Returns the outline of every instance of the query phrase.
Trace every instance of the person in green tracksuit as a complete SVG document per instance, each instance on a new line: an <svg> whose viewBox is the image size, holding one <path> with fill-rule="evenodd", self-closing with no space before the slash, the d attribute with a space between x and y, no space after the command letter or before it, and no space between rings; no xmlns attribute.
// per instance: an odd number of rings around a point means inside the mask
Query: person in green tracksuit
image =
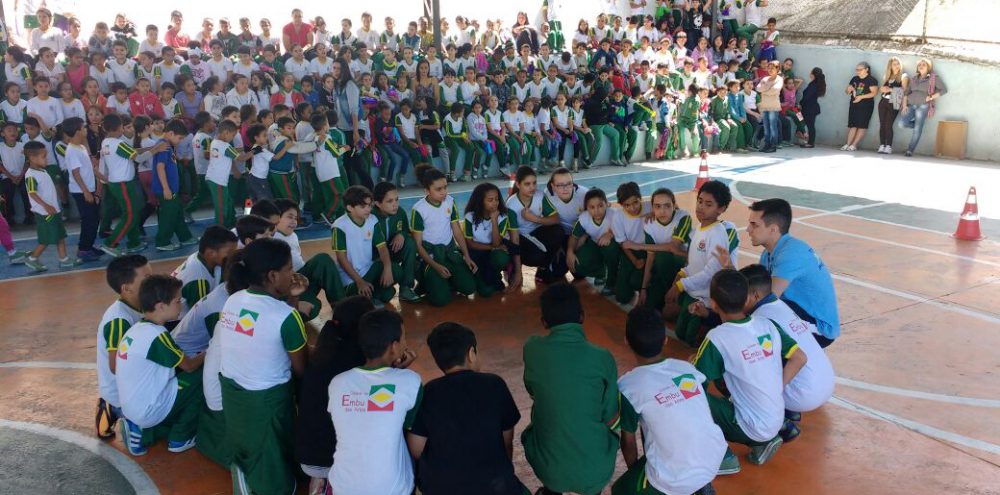
<svg viewBox="0 0 1000 495"><path fill-rule="evenodd" d="M316 114L311 119L310 124L317 136L317 149L314 153L313 160L313 174L316 181L314 192L316 207L313 216L325 218L330 222L344 213L343 197L347 186L346 182L347 178L346 171L343 166L342 157L351 149L346 144L346 140L342 131L330 125L326 115Z"/></svg>
<svg viewBox="0 0 1000 495"><path fill-rule="evenodd" d="M586 277L591 276L595 278L595 285L602 286L601 295L611 295L616 284L621 253L620 247L614 237L611 227L614 216L621 213L609 207L605 193L600 188L594 188L587 191L584 198L585 211L581 213L570 235L567 247L567 264L574 277Z"/></svg>
<svg viewBox="0 0 1000 495"><path fill-rule="evenodd" d="M464 116L465 107L461 102L452 103L449 115L444 118L444 141L449 153L449 169L448 180L453 182L456 172L456 168L459 152L464 151L464 162L462 172L471 172L473 164L478 162L476 148L470 141L466 127Z"/></svg>
<svg viewBox="0 0 1000 495"><path fill-rule="evenodd" d="M693 84L687 88L686 96L679 106L677 120L677 128L679 135L679 144L678 157L681 157L686 149L692 157L697 156L700 149L700 140L698 124L699 103L697 97L698 89L697 85Z"/></svg>
<svg viewBox="0 0 1000 495"><path fill-rule="evenodd" d="M644 149L645 159L648 160L652 158L652 153L657 142L656 130L653 123L654 111L640 93L638 87L632 88L631 112L631 116L627 132L625 156L631 158L634 154L637 144L638 135L641 131L645 133Z"/></svg>
<svg viewBox="0 0 1000 495"><path fill-rule="evenodd" d="M645 306L659 311L663 308L665 294L687 261L687 248L690 242L692 224L690 215L684 210L677 207L675 196L671 189L661 188L653 192L650 198L653 218L653 222L643 222L644 243L636 245L629 244L630 249L643 250L647 252L647 261L644 268L637 306Z"/></svg>
<svg viewBox="0 0 1000 495"><path fill-rule="evenodd" d="M424 164L416 168L418 182L424 187L426 196L415 204L412 210L410 227L417 251L423 264L419 272L418 292L424 292L429 303L435 306L445 306L451 301L453 290L465 295L470 295L477 290L474 273L478 268L470 256L460 224L460 216L454 198L448 194L448 181L443 173L429 165Z"/></svg>
<svg viewBox="0 0 1000 495"><path fill-rule="evenodd" d="M614 472L617 452L620 409L616 364L610 352L588 341L583 330L584 313L577 288L562 281L547 287L540 297L542 323L548 331L546 335L529 337L523 347L524 385L532 400L531 423L521 435L525 458L544 487L543 492L597 494L609 483Z"/></svg>
<svg viewBox="0 0 1000 495"><path fill-rule="evenodd" d="M599 154L602 147L602 136L607 137L610 143L609 163L613 165L625 166L621 153L621 135L611 123L611 115L612 109L607 100L608 94L603 86L598 85L595 81L593 85L593 91L583 105L584 118L592 130L595 144L591 156L593 162ZM592 74L587 74L585 82L592 80Z"/></svg>
<svg viewBox="0 0 1000 495"><path fill-rule="evenodd" d="M711 100L709 108L709 113L712 119L719 128L718 147L718 151L726 150L733 151L737 148L737 143L743 140L741 135L742 129L731 117L728 96L728 88L724 86L718 88L715 97Z"/></svg>
<svg viewBox="0 0 1000 495"><path fill-rule="evenodd" d="M396 281L399 285L399 297L402 302L416 302L422 298L413 290L415 279L417 255L416 245L411 233L406 211L399 204L399 191L396 185L390 182L384 181L375 185L373 191L373 208L372 212L378 220L378 228L382 230L389 252L392 263L398 265L400 276Z"/></svg>

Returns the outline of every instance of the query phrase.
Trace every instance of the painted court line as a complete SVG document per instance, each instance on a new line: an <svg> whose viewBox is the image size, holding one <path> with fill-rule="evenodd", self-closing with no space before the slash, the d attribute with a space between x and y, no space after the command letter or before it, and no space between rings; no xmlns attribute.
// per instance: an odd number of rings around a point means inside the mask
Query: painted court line
<svg viewBox="0 0 1000 495"><path fill-rule="evenodd" d="M837 384L859 389L910 398L913 398L960 405L990 408L1000 408L1000 400L995 400L975 398L938 394L875 384L865 382L843 377L836 377L835 380Z"/></svg>
<svg viewBox="0 0 1000 495"><path fill-rule="evenodd" d="M932 438L994 454L1000 454L1000 445L968 437L947 431L915 421L904 418L882 411L858 404L839 397L834 396L828 402L873 418L888 422Z"/></svg>
<svg viewBox="0 0 1000 495"><path fill-rule="evenodd" d="M831 211L823 210L819 210L822 212L798 217L796 220L804 220L819 217L835 215L842 215L846 213L864 209L886 205L891 203L885 202L881 202L877 203L864 205L854 205Z"/></svg>
<svg viewBox="0 0 1000 495"><path fill-rule="evenodd" d="M854 285L922 304L926 304L947 311L973 317L991 323L1000 324L1000 316L971 309L959 305L946 302L936 298L929 298L891 288L845 275L830 273L833 279ZM741 249L739 254L759 261L761 255Z"/></svg>
<svg viewBox="0 0 1000 495"><path fill-rule="evenodd" d="M46 369L74 369L95 370L97 366L93 363L69 362L41 361L17 361L13 362L6 362L0 363L0 368L23 368Z"/></svg>
<svg viewBox="0 0 1000 495"><path fill-rule="evenodd" d="M160 493L157 487L141 467L124 454L99 440L74 432L34 423L15 421L0 419L0 427L24 431L41 435L75 445L103 458L122 474L139 495L156 494Z"/></svg>

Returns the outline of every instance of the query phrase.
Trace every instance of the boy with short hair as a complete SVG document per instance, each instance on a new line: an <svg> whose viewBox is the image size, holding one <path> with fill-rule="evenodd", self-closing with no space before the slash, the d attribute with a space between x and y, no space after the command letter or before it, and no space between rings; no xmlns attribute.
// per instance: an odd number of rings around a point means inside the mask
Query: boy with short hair
<svg viewBox="0 0 1000 495"><path fill-rule="evenodd" d="M156 154L153 160L155 177L152 184L152 191L157 196L158 204L157 214L158 222L158 229L155 242L157 251L174 251L183 246L197 244L198 240L193 237L184 220L183 213L183 206L179 195L180 183L179 169L174 157L174 151L187 134L187 127L180 120L172 120L165 127L163 141L169 144L168 148ZM175 235L178 242L172 242Z"/></svg>
<svg viewBox="0 0 1000 495"><path fill-rule="evenodd" d="M236 248L237 236L229 230L217 225L207 227L199 241L198 251L192 254L170 274L182 282L181 292L183 301L182 306L178 319L183 317L194 304L206 296L221 283L222 275L222 266L227 256Z"/></svg>
<svg viewBox="0 0 1000 495"><path fill-rule="evenodd" d="M115 435L114 428L122 414L115 374L116 366L116 356L120 342L127 331L142 319L139 298L139 288L143 280L152 274L152 269L143 255L127 255L112 260L108 265L106 271L106 281L119 298L106 309L98 326L96 352L96 362L99 397L96 420L97 436L103 439L109 439Z"/></svg>
<svg viewBox="0 0 1000 495"><path fill-rule="evenodd" d="M715 256L716 250L721 247L730 253L732 266L737 266L735 252L739 244L737 232L730 223L719 220L719 216L725 212L732 198L728 185L716 180L712 180L705 183L699 190L697 198L696 215L701 226L691 236L688 252L688 260L685 268L678 273L676 280L665 296L667 314L677 314L675 333L678 339L683 341L692 347L697 347L701 344L702 334L701 330L703 317L709 316L707 310L710 284L713 276L722 268Z"/></svg>
<svg viewBox="0 0 1000 495"><path fill-rule="evenodd" d="M130 328L120 342L116 359L115 375L124 417L121 423L121 435L129 453L134 456L144 455L149 445L163 437L168 438L168 452L181 453L194 447L198 417L203 404L201 368L204 358L204 353L188 358L175 344L164 324L177 318L181 309L181 281L166 275L150 275L140 284L139 295L140 308L143 312L143 320Z"/></svg>
<svg viewBox="0 0 1000 495"><path fill-rule="evenodd" d="M399 285L399 300L406 302L418 302L422 297L413 290L415 278L417 254L415 242L411 234L407 211L400 205L399 190L396 185L390 182L383 181L375 185L373 192L373 207L372 211L378 222L377 228L382 230L392 262L399 270L400 276L396 278Z"/></svg>
<svg viewBox="0 0 1000 495"><path fill-rule="evenodd" d="M64 119L63 112L63 108L60 102L55 98L50 97L51 83L49 78L45 76L36 76L33 81L33 85L35 92L35 97L28 100L26 110L28 116L37 119L42 131L48 133L53 128L60 124Z"/></svg>
<svg viewBox="0 0 1000 495"><path fill-rule="evenodd" d="M719 316L723 323L709 331L694 360L695 367L704 375L706 392L713 419L722 430L727 441L744 444L750 447L749 462L760 465L768 461L782 444L782 438L778 434L784 423L783 388L788 385L807 361L806 356L778 325L769 319L746 316L745 309L748 293L748 284L745 277L734 269L722 269L711 278L710 301L712 308ZM719 469L719 474L733 474L740 471L738 457L729 449ZM729 399L719 395L718 380L724 380Z"/></svg>
<svg viewBox="0 0 1000 495"><path fill-rule="evenodd" d="M231 143L236 135L238 127L233 121L224 120L219 123L217 135L211 142L209 163L206 172L206 182L210 190L214 209L214 219L217 224L229 229L234 225L235 219L233 206L229 188L230 175L236 178L241 177L241 173L236 163L247 160L253 156L252 152L239 152Z"/></svg>
<svg viewBox="0 0 1000 495"><path fill-rule="evenodd" d="M291 250L293 268L296 272L305 276L309 281L309 285L305 292L299 297L301 303L307 303L313 306L306 317L306 324L319 315L321 304L318 298L319 291L323 290L327 301L331 307L342 297L343 290L338 268L330 255L326 253L315 254L308 262L304 260L298 238L295 229L299 221L300 210L297 204L290 200L282 198L275 201L279 214L279 218L276 224L273 238L284 242L290 246Z"/></svg>
<svg viewBox="0 0 1000 495"><path fill-rule="evenodd" d="M194 127L195 133L192 140L193 158L195 176L195 195L186 208L186 212L190 215L199 208L211 196L206 179L206 174L210 163L212 136L215 130L215 122L208 111L199 111L194 118Z"/></svg>
<svg viewBox="0 0 1000 495"><path fill-rule="evenodd" d="M833 394L835 374L831 362L813 335L817 331L815 325L800 318L785 301L777 297L772 291L772 275L763 265L753 264L742 268L740 272L748 281L749 291L745 311L757 318L766 318L779 325L807 357L807 361L801 370L784 388L783 393L785 413L785 421L779 434L785 444L793 440L801 433L797 424L801 419L801 413L811 411L825 404Z"/></svg>
<svg viewBox="0 0 1000 495"><path fill-rule="evenodd" d="M160 152L167 146L161 143L149 149L135 150L131 145L128 139L123 137L123 119L113 113L104 117L102 125L106 133L101 148L101 159L107 168L107 192L122 216L100 249L114 258L123 254L117 246L123 239L127 239L126 246L128 253L140 252L146 247L141 242L139 217L136 209L142 202L142 197L136 176L136 168L133 160L139 155L145 152Z"/></svg>
<svg viewBox="0 0 1000 495"><path fill-rule="evenodd" d="M727 449L726 441L720 428L714 423L702 384L706 379L694 366L685 361L665 357L663 351L666 340L665 326L659 311L639 305L628 313L625 330L626 340L637 361L637 366L618 380L622 403L621 436L621 451L628 469L612 486L612 495L640 494L649 495L669 493L705 495L716 493L711 485ZM638 458L636 434L641 425L644 457Z"/></svg>
<svg viewBox="0 0 1000 495"><path fill-rule="evenodd" d="M67 143L65 147L65 164L69 177L69 191L73 198L80 216L80 231L77 255L84 261L95 261L100 258L101 254L94 246L98 228L99 216L99 199L97 195L97 182L89 151L86 147L87 134L84 121L77 117L72 117L64 121L62 129Z"/></svg>
<svg viewBox="0 0 1000 495"><path fill-rule="evenodd" d="M29 167L25 172L24 178L26 190L29 198L31 213L35 219L38 245L29 255L24 264L36 272L47 271L47 267L37 260L49 245L56 244L60 268L72 268L82 263L81 259L68 257L65 244L66 233L55 186L51 177L46 170L47 154L45 146L38 142L32 141L24 144L24 153Z"/></svg>
<svg viewBox="0 0 1000 495"><path fill-rule="evenodd" d="M329 120L325 114L317 113L311 117L310 123L315 135L318 146L313 155L313 167L315 171L319 196L321 200L321 210L317 212L326 224L332 225L334 219L343 214L344 210L343 197L345 193L347 176L340 159L351 147L345 144L341 131L337 130L337 139L331 134Z"/></svg>
<svg viewBox="0 0 1000 495"><path fill-rule="evenodd" d="M524 346L524 384L533 401L531 423L521 436L526 458L543 485L543 493L574 492L584 494L598 494L610 480L614 472L619 414L619 399L616 364L610 352L587 341L583 329L584 311L576 288L562 282L547 287L540 297L543 324L549 331L549 335L529 337Z"/></svg>
<svg viewBox="0 0 1000 495"><path fill-rule="evenodd" d="M290 117L276 117L276 126L278 133L273 142L271 150L276 156L271 160L268 176L274 198L288 199L298 204L300 197L295 169L296 155L289 153L289 149L296 144L295 139L295 131L296 125L295 120Z"/></svg>
<svg viewBox="0 0 1000 495"><path fill-rule="evenodd" d="M407 366L416 357L406 346L403 318L396 312L386 309L378 309L365 314L360 320L358 342L365 359L364 366L349 370L336 376L329 385L329 408L337 438L337 446L328 478L333 493L354 494L408 495L413 491L414 485L412 462L404 441L404 431L411 429L423 394L420 375L412 371L398 368Z"/></svg>
<svg viewBox="0 0 1000 495"><path fill-rule="evenodd" d="M418 461L418 485L423 495L471 494L520 495L528 492L515 475L511 459L513 448L513 430L521 416L506 383L497 375L481 372L476 337L472 330L458 323L445 322L436 326L428 336L427 342L435 362L445 375L427 383L412 430L406 433L410 454Z"/></svg>
<svg viewBox="0 0 1000 495"><path fill-rule="evenodd" d="M114 81L122 83L126 89L134 87L136 82L135 70L136 62L132 59L128 57L128 46L125 40L119 39L112 44L112 58L107 61L107 66L112 72Z"/></svg>
<svg viewBox="0 0 1000 495"><path fill-rule="evenodd" d="M383 230L378 228L378 219L371 215L372 205L372 193L362 186L351 186L344 193L346 213L333 222L333 246L337 259L341 282L344 288L344 295L349 296L357 294L371 298L376 305L389 302L395 294L395 280L401 276L397 267L390 259ZM372 259L377 251L378 260Z"/></svg>

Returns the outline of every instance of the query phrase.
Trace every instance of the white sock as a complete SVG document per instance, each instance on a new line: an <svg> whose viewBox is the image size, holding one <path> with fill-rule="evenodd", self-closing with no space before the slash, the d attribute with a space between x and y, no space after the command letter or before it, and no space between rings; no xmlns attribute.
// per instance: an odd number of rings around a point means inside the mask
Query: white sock
<svg viewBox="0 0 1000 495"><path fill-rule="evenodd" d="M70 260L69 256L67 255L68 256L59 259L60 262L66 262Z"/></svg>
<svg viewBox="0 0 1000 495"><path fill-rule="evenodd" d="M17 254L17 250L15 249L11 249L7 251L7 253L9 256L13 256L13 255Z"/></svg>

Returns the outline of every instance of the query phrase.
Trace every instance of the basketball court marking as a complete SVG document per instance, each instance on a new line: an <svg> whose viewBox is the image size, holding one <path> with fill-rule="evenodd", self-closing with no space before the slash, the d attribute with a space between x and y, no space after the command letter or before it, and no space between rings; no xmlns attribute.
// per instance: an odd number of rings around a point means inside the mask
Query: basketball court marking
<svg viewBox="0 0 1000 495"><path fill-rule="evenodd" d="M819 217L838 215L842 215L846 213L864 209L886 205L887 204L892 204L888 202L878 202L878 203L862 205L854 205L831 211L829 210L822 210L818 213L797 217L796 220L804 220ZM816 208L808 208L812 210ZM805 206L800 208L806 208Z"/></svg>
<svg viewBox="0 0 1000 495"><path fill-rule="evenodd" d="M865 382L848 378L837 376L835 380L837 384L859 389L904 397L968 406L990 408L1000 408L1000 400L972 398L950 395L938 394L881 385Z"/></svg>
<svg viewBox="0 0 1000 495"><path fill-rule="evenodd" d="M159 490L143 469L126 455L101 441L75 432L35 423L8 420L0 418L0 428L7 428L24 431L41 435L80 447L102 458L112 465L131 485L137 494L143 495L150 494L160 494Z"/></svg>
<svg viewBox="0 0 1000 495"><path fill-rule="evenodd" d="M915 421L904 418L841 398L834 396L828 402L873 418L888 422L932 438L994 454L1000 455L1000 445L968 437L950 432ZM985 462L991 461L972 455Z"/></svg>
<svg viewBox="0 0 1000 495"><path fill-rule="evenodd" d="M96 370L96 363L66 362L42 361L16 361L14 362L6 362L0 363L0 368L22 368L45 369L73 369Z"/></svg>

